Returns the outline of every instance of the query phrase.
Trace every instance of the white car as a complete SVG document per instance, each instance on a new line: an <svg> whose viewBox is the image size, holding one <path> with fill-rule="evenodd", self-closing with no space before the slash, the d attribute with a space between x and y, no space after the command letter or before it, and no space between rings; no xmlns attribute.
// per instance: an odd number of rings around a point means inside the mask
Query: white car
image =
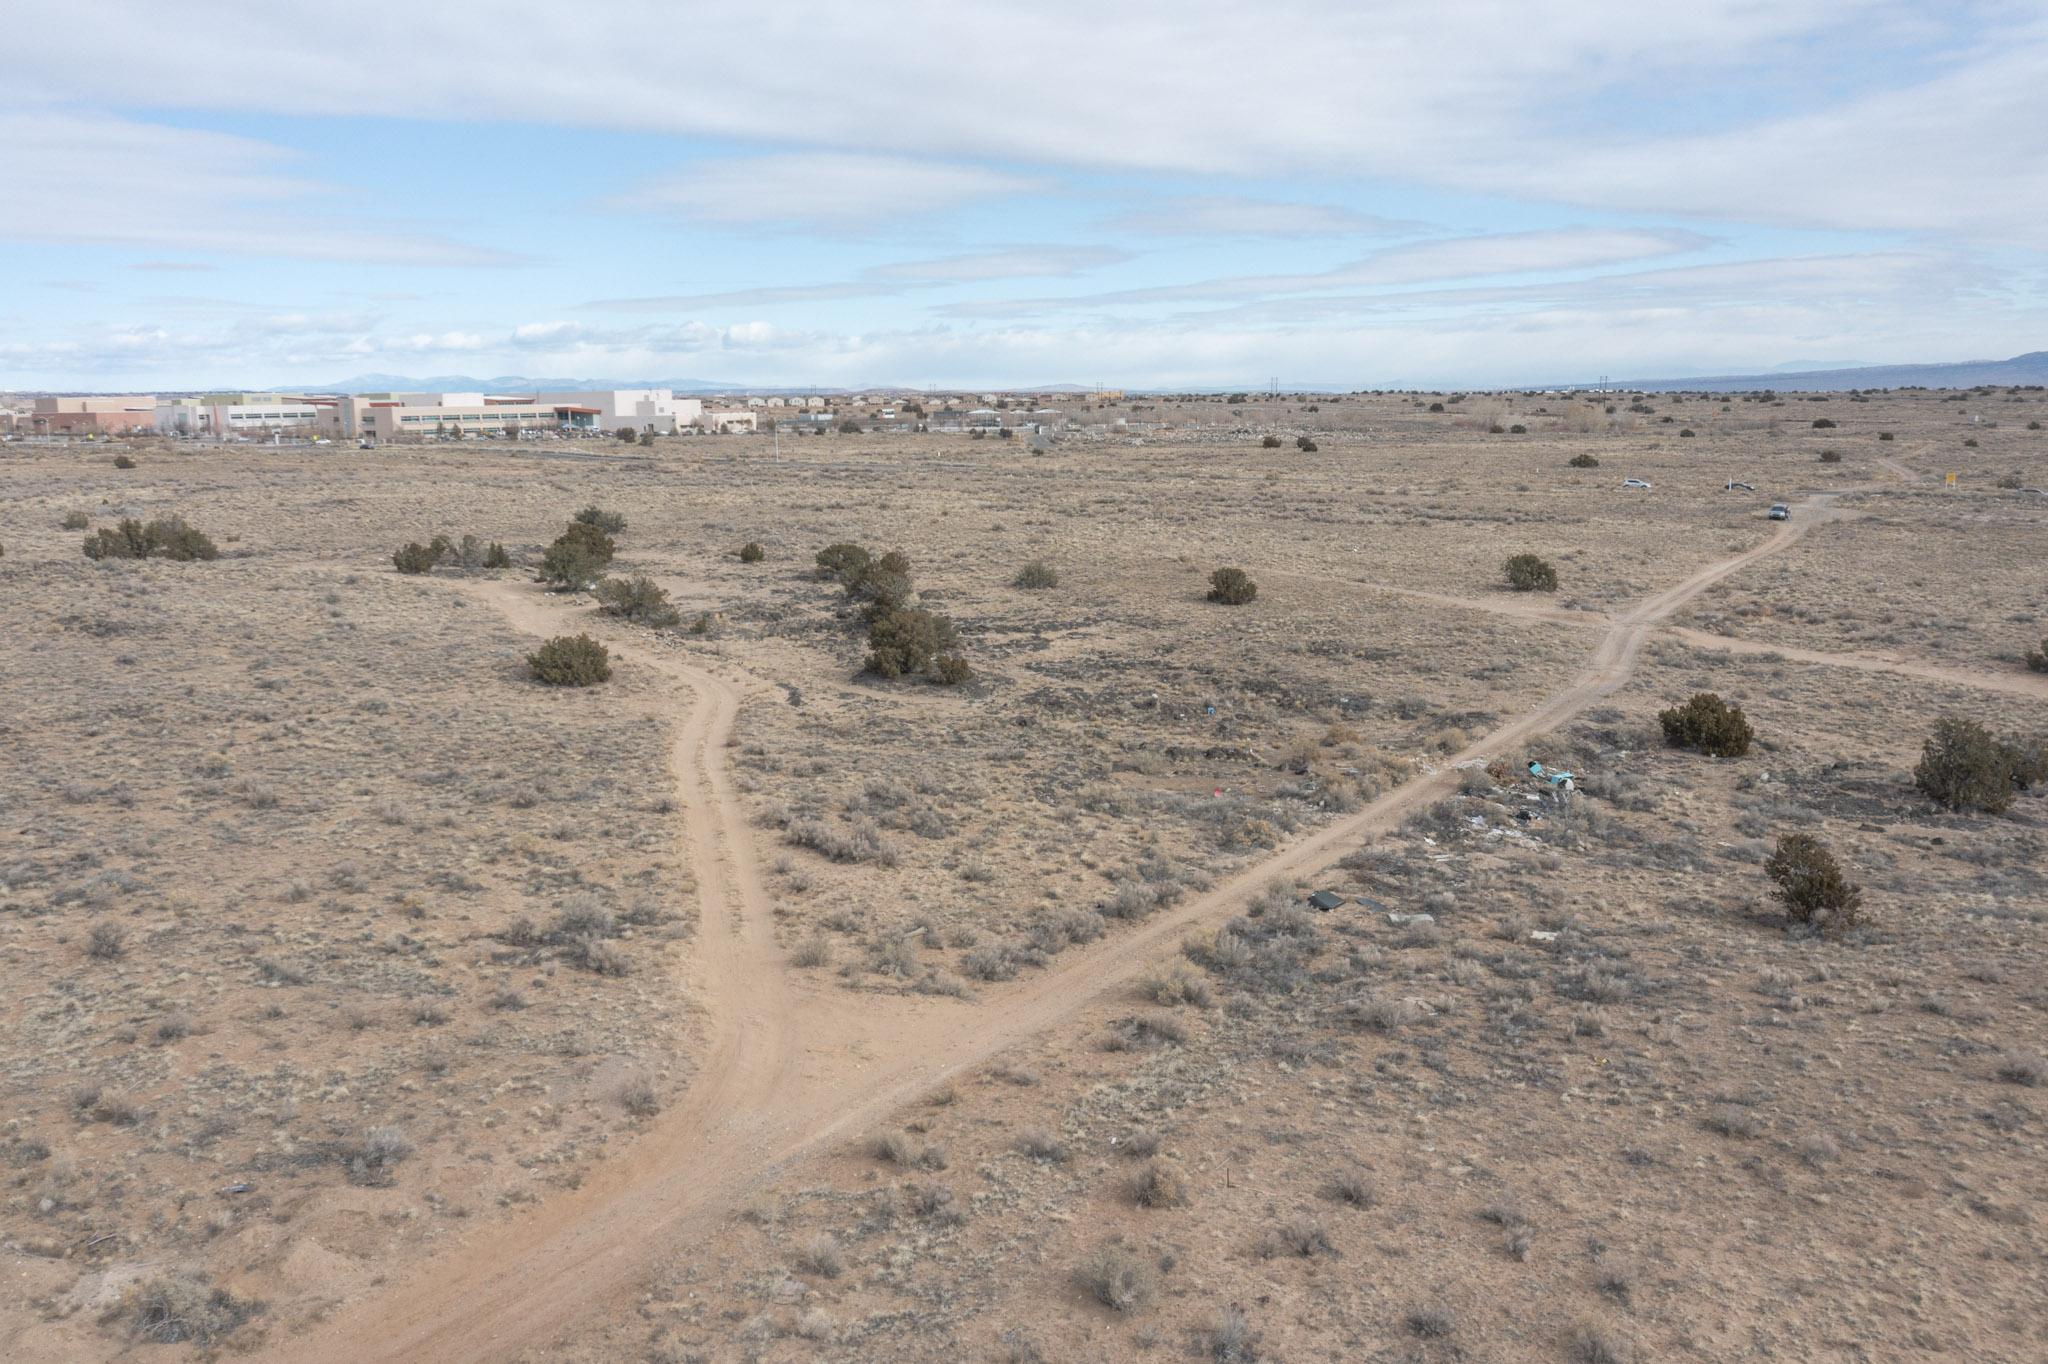
<svg viewBox="0 0 2048 1364"><path fill-rule="evenodd" d="M1642 479L1630 477L1625 479L1620 486L1624 489L1633 489L1648 490L1652 489L1652 484Z"/></svg>
<svg viewBox="0 0 2048 1364"><path fill-rule="evenodd" d="M1771 506L1768 512L1768 519L1781 521L1790 519L1790 509L1788 505L1783 503L1776 503Z"/></svg>

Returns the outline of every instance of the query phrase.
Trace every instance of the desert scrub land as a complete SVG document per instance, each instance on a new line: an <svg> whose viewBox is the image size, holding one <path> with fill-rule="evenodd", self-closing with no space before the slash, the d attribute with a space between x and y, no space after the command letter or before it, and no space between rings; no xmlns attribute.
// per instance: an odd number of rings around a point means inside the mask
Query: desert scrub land
<svg viewBox="0 0 2048 1364"><path fill-rule="evenodd" d="M746 1359L1575 1359L2039 1356L2043 826L2039 783L1999 815L1939 810L1912 783L1921 740L1947 715L2017 740L2048 733L2032 536L2047 446L1994 401L1956 492L1933 483L1965 415L1941 396L1550 395L1140 400L1082 416L1142 424L1054 443L883 434L673 439L632 447L216 448L124 441L132 470L92 445L0 449L0 743L0 1037L4 1353L32 1360L265 1349L274 1357ZM950 618L971 676L956 686L868 675L862 603L816 570L819 550L850 541L908 564L908 606ZM1861 891L1860 918L1823 934L1789 923L1763 865L1786 834L1817 837ZM1656 715L1704 691L1742 708L1756 741L1737 759L1667 747ZM571 517L592 508L616 548L603 598L534 580ZM217 546L216 560L86 559L88 533L176 516ZM546 639L602 645L609 677L543 687L527 663ZM1529 758L1579 773L1569 805L1530 800ZM1555 566L1556 591L1512 592L1502 565L1527 552ZM1216 568L1241 567L1259 590L1239 606L1205 600ZM1317 888L1372 900L1319 915L1299 906Z"/></svg>
<svg viewBox="0 0 2048 1364"><path fill-rule="evenodd" d="M325 562L297 545L321 509L272 502L255 477L235 491L210 473L133 499L188 507L224 540L216 563L89 562L40 503L95 504L67 492L88 470L44 460L7 466L11 552L5 561L0 870L0 1007L7 1191L0 1227L17 1292L17 1356L98 1354L101 1315L165 1262L231 1266L243 1294L310 1304L339 1297L463 1219L492 1217L566 1184L690 1078L694 1016L669 981L695 921L689 869L675 855L664 720L628 691L601 707L545 695L523 682L518 642L456 587Z"/></svg>
<svg viewBox="0 0 2048 1364"><path fill-rule="evenodd" d="M2040 1061L2048 919L2048 811L2035 794L2001 817L1944 813L1913 789L1917 737L1942 715L1976 712L2018 729L2048 727L2048 705L1757 657L1728 659L1660 642L1624 692L1518 750L1583 774L1567 812L1482 776L1355 849L1329 877L1268 886L1238 917L1188 933L1174 955L1046 1036L940 1085L875 1128L756 1192L716 1238L657 1267L635 1308L588 1328L565 1357L729 1360L1526 1359L1837 1358L1846 1341L1869 1358L2035 1359L2044 1347ZM1866 890L1861 923L1836 937L1791 927L1759 868L1772 840L1791 830L1822 837ZM1744 759L1717 761L1663 745L1653 715L1664 700L1708 684L1744 705L1763 742ZM1326 886L1433 920L1399 925L1356 904L1322 915L1302 905L1307 891ZM1858 720L1878 705L1892 722L1881 734Z"/></svg>

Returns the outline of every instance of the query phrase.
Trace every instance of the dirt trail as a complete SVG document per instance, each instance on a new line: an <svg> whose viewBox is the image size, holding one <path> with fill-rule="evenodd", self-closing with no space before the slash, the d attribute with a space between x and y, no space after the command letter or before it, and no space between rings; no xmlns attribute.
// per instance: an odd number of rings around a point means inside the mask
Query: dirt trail
<svg viewBox="0 0 2048 1364"><path fill-rule="evenodd" d="M1051 968L1023 982L986 989L979 1003L869 996L792 984L773 941L771 908L757 877L745 820L719 759L740 698L729 684L671 656L635 645L615 646L629 664L657 669L690 690L673 756L682 809L680 838L699 879L702 913L690 983L709 1017L710 1043L691 1088L616 1158L600 1164L580 1189L448 1246L392 1287L269 1351L270 1358L328 1364L431 1359L438 1364L501 1359L545 1346L582 1314L636 1288L639 1274L665 1251L711 1231L748 1191L804 1152L869 1131L950 1074L975 1065L1127 984L1174 948L1192 925L1226 916L1271 880L1319 874L1377 832L1454 789L1460 764L1491 757L1571 718L1627 681L1645 639L1675 610L1716 581L1797 541L1809 526L1832 518L1833 494L1822 494L1757 547L1703 569L1612 619L1581 676L1537 707L1403 786L1129 932L1062 955ZM517 585L489 584L473 588L528 633L557 634L577 612Z"/></svg>
<svg viewBox="0 0 2048 1364"><path fill-rule="evenodd" d="M1771 642L1725 636L1678 626L1667 626L1665 633L1697 648L1747 655L1769 655L1806 663L1907 676L1972 689L1998 691L2048 700L2048 676L2024 672L1996 673L1946 667L1937 664L1865 654L1809 650Z"/></svg>

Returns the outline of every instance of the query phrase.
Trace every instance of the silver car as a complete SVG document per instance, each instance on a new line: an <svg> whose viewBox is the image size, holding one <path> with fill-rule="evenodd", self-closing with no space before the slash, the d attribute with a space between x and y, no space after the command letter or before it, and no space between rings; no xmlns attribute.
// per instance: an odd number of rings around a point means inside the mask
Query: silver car
<svg viewBox="0 0 2048 1364"><path fill-rule="evenodd" d="M1768 513L1769 519L1780 521L1789 520L1790 514L1790 509L1788 505L1783 503L1776 503L1771 506Z"/></svg>

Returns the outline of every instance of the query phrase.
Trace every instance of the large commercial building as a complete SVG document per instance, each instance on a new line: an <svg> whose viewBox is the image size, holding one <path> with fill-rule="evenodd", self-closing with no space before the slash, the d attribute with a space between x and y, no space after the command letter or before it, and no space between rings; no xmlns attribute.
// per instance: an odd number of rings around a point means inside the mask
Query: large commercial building
<svg viewBox="0 0 2048 1364"><path fill-rule="evenodd" d="M373 437L383 439L555 430L629 429L666 434L704 423L703 403L695 398L680 398L664 388L493 395L478 393L383 393L351 395L321 401L320 429L341 438Z"/></svg>
<svg viewBox="0 0 2048 1364"><path fill-rule="evenodd" d="M276 432L309 432L319 427L323 406L309 399L257 394L216 394L197 397L157 399L153 424L160 433L224 438L268 436Z"/></svg>
<svg viewBox="0 0 2048 1364"><path fill-rule="evenodd" d="M157 404L153 395L126 396L38 397L34 399L28 429L37 434L111 434L146 429L155 425Z"/></svg>
<svg viewBox="0 0 2048 1364"><path fill-rule="evenodd" d="M342 397L322 419L330 431L348 438L367 436L380 440L466 436L473 434L499 435L532 431L594 429L600 426L601 409L592 404L572 402L539 402L524 398L497 398L476 394L377 394Z"/></svg>
<svg viewBox="0 0 2048 1364"><path fill-rule="evenodd" d="M699 424L703 411L702 400L676 397L668 388L600 391L539 393L532 399L539 403L566 403L598 409L598 425L610 431L628 426L638 432L651 430L657 434L671 434L683 427Z"/></svg>

